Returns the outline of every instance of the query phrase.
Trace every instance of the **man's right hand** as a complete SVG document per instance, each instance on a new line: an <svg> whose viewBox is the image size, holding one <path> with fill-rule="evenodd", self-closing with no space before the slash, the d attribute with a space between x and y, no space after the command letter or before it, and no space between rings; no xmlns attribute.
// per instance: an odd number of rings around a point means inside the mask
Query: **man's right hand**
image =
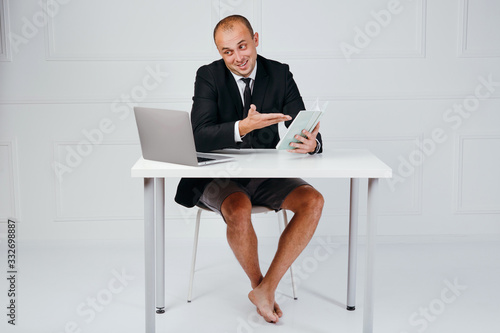
<svg viewBox="0 0 500 333"><path fill-rule="evenodd" d="M240 136L244 136L254 130L262 128L285 121L289 121L293 118L291 116L280 113L265 113L263 114L258 112L255 105L252 103L248 112L248 116L244 119L240 121L238 125L239 129Z"/></svg>

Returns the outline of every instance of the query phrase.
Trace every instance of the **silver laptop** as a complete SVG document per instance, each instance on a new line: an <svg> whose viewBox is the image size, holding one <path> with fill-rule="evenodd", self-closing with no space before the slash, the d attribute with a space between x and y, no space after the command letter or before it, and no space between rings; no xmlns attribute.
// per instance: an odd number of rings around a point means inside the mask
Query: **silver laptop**
<svg viewBox="0 0 500 333"><path fill-rule="evenodd" d="M180 111L139 107L134 107L134 111L139 134L142 152L144 159L173 163L192 166L199 166L230 161L235 159L232 157L215 154L197 153L196 150L191 124L188 112Z"/></svg>

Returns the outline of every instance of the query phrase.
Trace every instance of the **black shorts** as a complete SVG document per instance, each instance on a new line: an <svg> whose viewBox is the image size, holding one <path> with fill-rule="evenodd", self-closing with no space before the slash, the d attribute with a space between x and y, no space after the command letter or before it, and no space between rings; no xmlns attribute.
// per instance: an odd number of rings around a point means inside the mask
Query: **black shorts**
<svg viewBox="0 0 500 333"><path fill-rule="evenodd" d="M309 185L307 182L299 178L255 178L251 179L244 185L237 181L229 179L220 178L213 180L206 186L202 195L199 200L199 204L208 208L216 212L221 213L221 206L224 200L230 195L237 192L243 192L248 196L252 204L256 206L265 206L276 211L279 211L283 202L288 195L296 188L303 185Z"/></svg>

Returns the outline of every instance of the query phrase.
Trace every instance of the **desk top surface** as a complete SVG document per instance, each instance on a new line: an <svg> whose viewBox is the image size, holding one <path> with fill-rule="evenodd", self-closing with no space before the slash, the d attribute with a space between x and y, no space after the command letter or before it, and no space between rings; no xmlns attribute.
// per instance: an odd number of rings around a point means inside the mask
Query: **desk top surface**
<svg viewBox="0 0 500 333"><path fill-rule="evenodd" d="M146 160L141 157L131 169L131 176L142 178L172 178L176 177L199 178L203 177L212 178L286 178L290 177L313 178L392 178L392 169L374 155L367 150L355 149L327 149L322 154L314 155L293 154L288 152L271 149L246 149L244 150L224 150L224 155L229 155L235 157L234 161L196 167Z"/></svg>

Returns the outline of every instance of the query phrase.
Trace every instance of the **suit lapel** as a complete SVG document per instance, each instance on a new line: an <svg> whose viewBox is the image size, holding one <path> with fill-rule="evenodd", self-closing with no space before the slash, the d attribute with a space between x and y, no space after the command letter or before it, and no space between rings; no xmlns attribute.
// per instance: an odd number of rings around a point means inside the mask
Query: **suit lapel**
<svg viewBox="0 0 500 333"><path fill-rule="evenodd" d="M258 64L257 66L257 70L252 96L252 104L255 104L257 108L257 111L262 112L261 107L262 107L268 83L269 77L266 69L258 56L257 60Z"/></svg>
<svg viewBox="0 0 500 333"><path fill-rule="evenodd" d="M268 73L266 69L260 60L260 57L258 55L257 61L258 63L256 76L252 94L252 104L255 104L257 108L257 111L261 112L260 108L262 107L265 95L267 88L269 78ZM238 119L242 119L243 115L243 106L239 89L235 80L233 76L226 66L226 86L233 101L235 109L238 115Z"/></svg>
<svg viewBox="0 0 500 333"><path fill-rule="evenodd" d="M233 76L227 67L226 68L226 81L227 85L226 86L233 101L234 105L234 111L235 109L238 115L238 119L242 119L243 115L243 106L240 93L236 82Z"/></svg>

